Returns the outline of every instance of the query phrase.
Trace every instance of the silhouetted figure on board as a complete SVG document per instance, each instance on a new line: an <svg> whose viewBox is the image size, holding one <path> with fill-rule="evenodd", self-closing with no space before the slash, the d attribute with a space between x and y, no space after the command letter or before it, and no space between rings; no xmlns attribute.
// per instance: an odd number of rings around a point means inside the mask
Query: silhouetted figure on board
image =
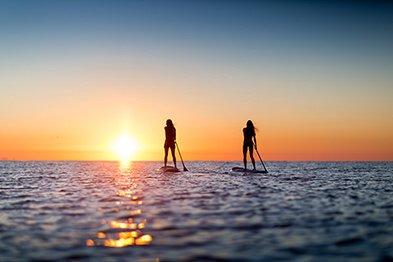
<svg viewBox="0 0 393 262"><path fill-rule="evenodd" d="M253 169L256 170L255 161L253 154L253 148L257 149L256 135L255 128L252 121L248 120L245 128L243 128L243 134L244 138L243 145L243 156L244 168L247 169L247 151L248 149L250 153L250 157L253 165Z"/></svg>
<svg viewBox="0 0 393 262"><path fill-rule="evenodd" d="M165 133L165 141L164 148L165 152L164 163L165 168L167 165L168 151L170 147L171 151L171 152L174 164L174 167L177 168L176 161L175 151L176 135L176 130L171 119L167 119L169 120L166 120Z"/></svg>

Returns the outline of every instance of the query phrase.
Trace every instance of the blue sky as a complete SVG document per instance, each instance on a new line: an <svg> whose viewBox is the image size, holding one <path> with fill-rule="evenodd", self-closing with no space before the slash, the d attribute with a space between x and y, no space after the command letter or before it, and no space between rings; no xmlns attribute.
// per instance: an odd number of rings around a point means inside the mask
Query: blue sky
<svg viewBox="0 0 393 262"><path fill-rule="evenodd" d="M393 4L382 1L19 1L1 1L1 27L3 42L11 46L26 44L26 40L30 40L34 44L50 45L55 41L62 41L64 45L87 41L98 41L109 42L114 45L134 41L138 44L152 46L159 44L197 46L212 52L222 50L229 52L243 50L247 53L282 51L287 54L308 53L362 56L384 60L393 42ZM100 44L92 42L92 46Z"/></svg>

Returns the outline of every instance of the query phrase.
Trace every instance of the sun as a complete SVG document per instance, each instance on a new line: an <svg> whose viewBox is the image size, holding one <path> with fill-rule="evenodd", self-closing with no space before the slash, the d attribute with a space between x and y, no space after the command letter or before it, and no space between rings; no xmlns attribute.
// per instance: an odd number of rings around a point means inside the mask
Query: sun
<svg viewBox="0 0 393 262"><path fill-rule="evenodd" d="M120 136L115 142L113 146L114 153L117 155L119 161L123 163L129 162L134 159L132 158L136 156L135 155L139 147L137 141L126 134Z"/></svg>

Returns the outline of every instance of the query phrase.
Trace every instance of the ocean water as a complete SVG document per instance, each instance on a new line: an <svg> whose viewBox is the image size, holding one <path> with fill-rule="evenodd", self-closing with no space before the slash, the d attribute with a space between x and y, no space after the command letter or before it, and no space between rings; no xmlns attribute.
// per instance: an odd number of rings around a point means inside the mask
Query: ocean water
<svg viewBox="0 0 393 262"><path fill-rule="evenodd" d="M270 174L246 174L230 172L231 167L241 164L234 162L186 162L189 171L176 174L164 174L157 172L161 162L135 162L128 166L113 162L12 162L2 161L0 165L0 261L19 260L84 260L159 261L186 260L198 261L219 260L244 260L261 261L265 260L356 261L381 261L393 259L393 162L267 162Z"/></svg>

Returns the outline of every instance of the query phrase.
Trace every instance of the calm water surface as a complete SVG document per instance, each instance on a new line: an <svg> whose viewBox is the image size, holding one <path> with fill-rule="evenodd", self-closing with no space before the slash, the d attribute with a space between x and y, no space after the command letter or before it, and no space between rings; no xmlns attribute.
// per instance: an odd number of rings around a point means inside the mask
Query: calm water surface
<svg viewBox="0 0 393 262"><path fill-rule="evenodd" d="M393 259L393 162L365 163L343 162L272 162L266 164L271 173L250 175L229 172L230 168L241 163L227 162L198 162L186 163L191 172L175 174L162 174L156 171L161 165L157 162L137 162L124 167L115 162L0 162L0 260L69 259L139 260L150 261L158 259L162 261L175 260L270 260L274 259L309 260L349 260L380 261Z"/></svg>

